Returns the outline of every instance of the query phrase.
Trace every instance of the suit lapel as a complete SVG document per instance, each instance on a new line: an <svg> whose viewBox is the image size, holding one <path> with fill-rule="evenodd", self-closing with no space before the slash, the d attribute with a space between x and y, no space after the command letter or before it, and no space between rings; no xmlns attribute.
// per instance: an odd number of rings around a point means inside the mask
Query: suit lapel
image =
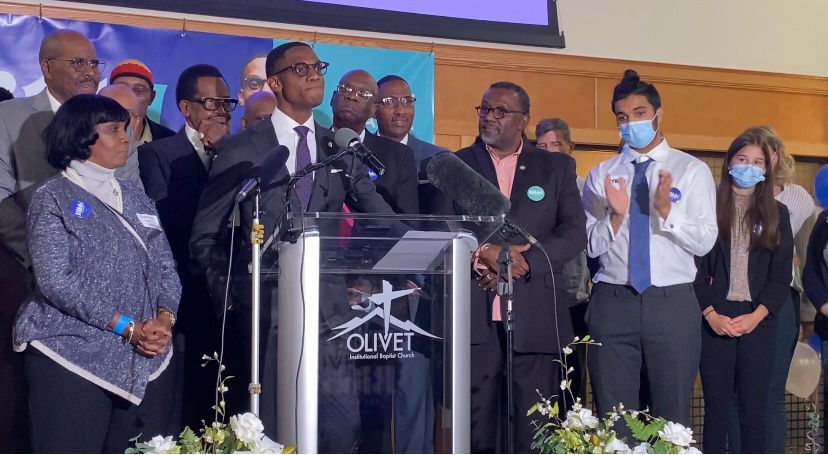
<svg viewBox="0 0 828 455"><path fill-rule="evenodd" d="M511 213L521 206L525 201L530 182L526 169L531 169L528 163L532 161L532 152L527 149L528 144L525 144L517 160L510 197L511 207Z"/></svg>
<svg viewBox="0 0 828 455"><path fill-rule="evenodd" d="M52 115L45 115L41 114L30 116L37 130L38 131L45 131L45 130L51 122L54 115L51 110L51 105L49 101L46 88L32 99L32 107L35 112L47 112Z"/></svg>
<svg viewBox="0 0 828 455"><path fill-rule="evenodd" d="M489 153L486 149L484 144L481 142L474 145L474 157L477 171L496 187L499 188L496 172Z"/></svg>

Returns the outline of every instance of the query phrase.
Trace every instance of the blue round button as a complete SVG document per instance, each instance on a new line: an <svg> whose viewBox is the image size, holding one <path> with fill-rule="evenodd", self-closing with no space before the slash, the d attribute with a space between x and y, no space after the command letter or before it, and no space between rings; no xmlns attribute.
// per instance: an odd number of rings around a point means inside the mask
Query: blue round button
<svg viewBox="0 0 828 455"><path fill-rule="evenodd" d="M527 191L527 195L529 199L536 202L541 201L545 197L545 193L544 189L539 186L531 186Z"/></svg>

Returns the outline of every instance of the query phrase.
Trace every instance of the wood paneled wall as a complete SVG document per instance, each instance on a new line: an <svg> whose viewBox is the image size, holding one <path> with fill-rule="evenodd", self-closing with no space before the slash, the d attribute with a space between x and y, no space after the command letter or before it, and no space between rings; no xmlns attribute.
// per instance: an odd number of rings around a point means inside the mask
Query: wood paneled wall
<svg viewBox="0 0 828 455"><path fill-rule="evenodd" d="M592 150L613 150L619 141L610 105L613 87L625 69L634 68L647 80L655 83L662 96L665 115L664 132L673 147L690 151L713 152L724 150L735 136L748 126L767 124L774 126L787 142L789 151L796 155L828 160L828 78L640 62L452 45L328 34L255 26L188 20L187 30L259 37L322 41L343 44L435 52L435 142L450 149L457 149L472 142L477 133L477 120L473 109L490 83L500 80L511 80L523 86L531 96L533 121L552 116L565 118L572 126L574 140ZM112 13L43 5L42 15L51 17L173 29L182 29L182 20L149 15ZM0 13L39 15L42 11L39 6L0 2ZM579 174L583 175L590 166L610 155L579 151Z"/></svg>

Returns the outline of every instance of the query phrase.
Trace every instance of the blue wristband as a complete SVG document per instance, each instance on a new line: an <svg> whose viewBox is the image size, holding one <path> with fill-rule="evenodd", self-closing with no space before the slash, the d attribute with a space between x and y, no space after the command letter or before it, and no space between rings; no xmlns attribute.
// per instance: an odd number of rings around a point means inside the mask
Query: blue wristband
<svg viewBox="0 0 828 455"><path fill-rule="evenodd" d="M118 319L113 329L113 332L119 335L123 335L123 333L127 326L135 320L125 315L121 314Z"/></svg>

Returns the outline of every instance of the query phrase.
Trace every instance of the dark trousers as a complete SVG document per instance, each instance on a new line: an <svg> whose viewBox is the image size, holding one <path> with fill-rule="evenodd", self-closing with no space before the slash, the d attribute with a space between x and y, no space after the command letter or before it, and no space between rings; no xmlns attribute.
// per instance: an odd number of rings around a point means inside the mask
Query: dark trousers
<svg viewBox="0 0 828 455"><path fill-rule="evenodd" d="M699 330L701 315L692 284L648 288L644 293L638 294L628 286L599 283L594 287L586 318L592 338L602 345L589 350L589 369L598 415L604 415L621 402L628 409L640 409L640 389L642 372L648 381L653 414L689 427L692 391L698 370L701 343ZM625 426L618 425L617 431L623 431Z"/></svg>
<svg viewBox="0 0 828 455"><path fill-rule="evenodd" d="M773 317L768 315L751 333L737 337L720 336L715 334L706 322L702 327L702 352L700 369L705 401L703 453L724 453L727 449L729 415L735 390L738 403L742 453L764 453L766 449L766 413L776 335ZM726 302L715 310L731 318L754 311L752 302Z"/></svg>
<svg viewBox="0 0 828 455"><path fill-rule="evenodd" d="M771 453L784 453L787 427L787 416L785 408L786 391L785 387L791 362L799 335L799 291L791 287L791 297L777 312L774 316L776 321L774 329L776 341L773 357L773 365L771 373L766 424L766 452ZM732 403L728 433L728 443L730 453L742 453L741 444L740 421L737 400L735 396Z"/></svg>
<svg viewBox="0 0 828 455"><path fill-rule="evenodd" d="M25 352L25 366L29 389L29 401L32 424L32 448L35 453L122 453L134 443L129 440L141 435L140 441L147 441L157 435L177 435L178 429L173 428L169 418L168 408L172 400L171 392L175 378L169 368L156 379L149 383L141 405L136 406L123 399L112 394L66 369L30 346Z"/></svg>
<svg viewBox="0 0 828 455"><path fill-rule="evenodd" d="M505 451L505 446L501 441L505 440L505 423L507 419L506 398L506 343L503 323L491 323L489 335L485 343L471 346L471 453L492 453ZM515 453L529 453L535 430L531 423L537 416L526 416L527 410L539 400L538 390L547 397L560 392L560 366L555 362L556 356L551 354L523 353L514 352L514 420Z"/></svg>

